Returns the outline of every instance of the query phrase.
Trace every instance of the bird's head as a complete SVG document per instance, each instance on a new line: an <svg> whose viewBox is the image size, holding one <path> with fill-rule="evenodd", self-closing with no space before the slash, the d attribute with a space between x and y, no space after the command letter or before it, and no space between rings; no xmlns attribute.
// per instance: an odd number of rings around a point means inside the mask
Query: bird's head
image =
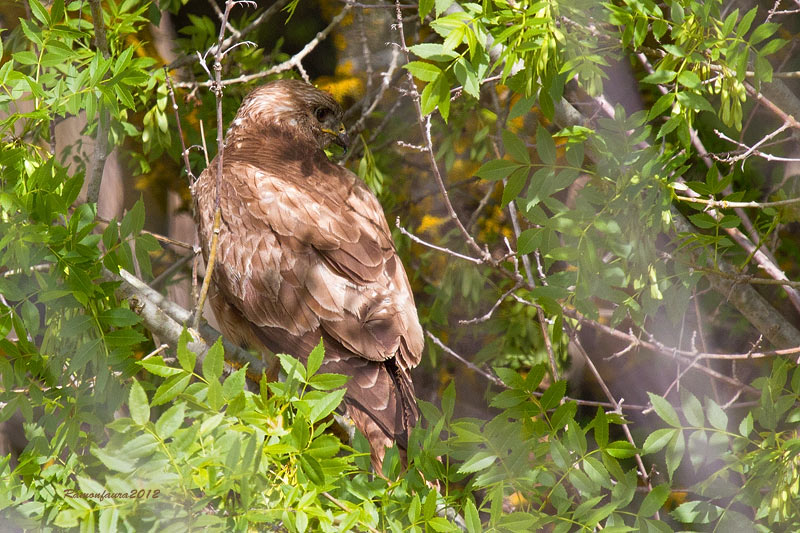
<svg viewBox="0 0 800 533"><path fill-rule="evenodd" d="M349 141L342 119L343 113L341 107L329 93L322 91L303 81L286 79L271 82L255 89L242 102L233 124L235 128L245 121L254 122L262 126L273 124L291 132L298 138L312 142L322 149L333 143L346 149Z"/></svg>

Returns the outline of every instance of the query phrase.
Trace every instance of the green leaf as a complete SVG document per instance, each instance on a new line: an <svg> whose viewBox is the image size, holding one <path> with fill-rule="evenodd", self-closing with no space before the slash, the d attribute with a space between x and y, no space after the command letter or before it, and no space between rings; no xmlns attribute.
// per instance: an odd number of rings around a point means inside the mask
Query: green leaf
<svg viewBox="0 0 800 533"><path fill-rule="evenodd" d="M712 228L717 227L718 223L712 216L707 213L698 213L689 216L690 221L699 228L704 229L708 229Z"/></svg>
<svg viewBox="0 0 800 533"><path fill-rule="evenodd" d="M341 403L343 397L346 392L346 389L338 389L328 393L322 398L314 402L308 415L310 423L315 423L327 416Z"/></svg>
<svg viewBox="0 0 800 533"><path fill-rule="evenodd" d="M193 340L191 335L185 328L180 334L177 350L177 359L182 369L187 372L193 372L196 362L196 354L187 348L187 344Z"/></svg>
<svg viewBox="0 0 800 533"><path fill-rule="evenodd" d="M551 418L551 426L553 430L559 430L569 423L571 423L577 411L577 404L573 401L569 401L558 406L553 414Z"/></svg>
<svg viewBox="0 0 800 533"><path fill-rule="evenodd" d="M696 472L700 468L709 457L707 455L709 450L707 433L703 430L697 430L690 433L688 441L688 448L690 461Z"/></svg>
<svg viewBox="0 0 800 533"><path fill-rule="evenodd" d="M420 80L427 82L433 82L442 74L442 70L437 66L431 63L420 61L412 61L403 66L412 73L413 76Z"/></svg>
<svg viewBox="0 0 800 533"><path fill-rule="evenodd" d="M700 428L705 426L705 419L702 406L699 400L687 389L684 386L681 390L681 401L683 413L686 418L689 425Z"/></svg>
<svg viewBox="0 0 800 533"><path fill-rule="evenodd" d="M721 431L727 431L728 421L728 417L724 410L713 400L709 398L706 398L706 414L711 425L715 428Z"/></svg>
<svg viewBox="0 0 800 533"><path fill-rule="evenodd" d="M173 433L183 424L185 413L185 404L180 402L167 409L159 418L155 425L156 434L163 440L173 435Z"/></svg>
<svg viewBox="0 0 800 533"><path fill-rule="evenodd" d="M513 171L507 180L504 186L502 199L501 200L501 207L505 207L510 202L518 197L528 180L528 167L522 167Z"/></svg>
<svg viewBox="0 0 800 533"><path fill-rule="evenodd" d="M608 444L604 451L612 457L621 459L633 457L638 453L637 449L627 441L615 441Z"/></svg>
<svg viewBox="0 0 800 533"><path fill-rule="evenodd" d="M50 17L53 24L57 24L61 22L64 14L64 0L55 0L51 6ZM2 55L0 52L0 56Z"/></svg>
<svg viewBox="0 0 800 533"><path fill-rule="evenodd" d="M319 390L329 390L344 386L350 377L338 374L317 374L308 379L308 384Z"/></svg>
<svg viewBox="0 0 800 533"><path fill-rule="evenodd" d="M207 403L212 410L217 410L221 409L225 402L225 400L223 396L222 387L217 379L213 379L208 381L207 390Z"/></svg>
<svg viewBox="0 0 800 533"><path fill-rule="evenodd" d="M484 451L480 451L475 454L463 464L459 467L458 472L463 474L472 473L484 470L493 464L497 458L497 456Z"/></svg>
<svg viewBox="0 0 800 533"><path fill-rule="evenodd" d="M475 505L471 499L468 499L463 510L464 518L468 533L482 533L483 530L478 511Z"/></svg>
<svg viewBox="0 0 800 533"><path fill-rule="evenodd" d="M454 0L435 0L436 15L438 17L452 4Z"/></svg>
<svg viewBox="0 0 800 533"><path fill-rule="evenodd" d="M480 99L480 84L478 80L478 76L472 65L462 58L459 58L453 66L453 73L455 74L456 78L466 93L476 99Z"/></svg>
<svg viewBox="0 0 800 533"><path fill-rule="evenodd" d="M670 493L670 489L669 484L661 484L653 488L645 497L639 509L638 515L644 517L653 515L661 509Z"/></svg>
<svg viewBox="0 0 800 533"><path fill-rule="evenodd" d="M680 421L676 411L668 401L662 397L649 392L648 395L653 406L658 416L666 423L674 427L680 427Z"/></svg>
<svg viewBox="0 0 800 533"><path fill-rule="evenodd" d="M136 235L140 233L144 226L145 218L145 214L144 205L142 199L140 198L122 219L120 233L122 239L130 235Z"/></svg>
<svg viewBox="0 0 800 533"><path fill-rule="evenodd" d="M725 511L721 508L708 502L698 501L690 501L682 504L670 513L674 518L681 522L691 524L707 524L717 520L722 516Z"/></svg>
<svg viewBox="0 0 800 533"><path fill-rule="evenodd" d="M540 400L543 410L548 410L557 406L563 398L566 391L566 386L567 384L565 380L559 380L551 385L543 394Z"/></svg>
<svg viewBox="0 0 800 533"><path fill-rule="evenodd" d="M699 89L701 86L701 81L698 75L691 71L682 71L678 77L678 82L684 86L690 89Z"/></svg>
<svg viewBox="0 0 800 533"><path fill-rule="evenodd" d="M502 132L503 143L507 154L511 156L516 161L520 163L529 164L531 162L528 150L525 144L516 134L504 129Z"/></svg>
<svg viewBox="0 0 800 533"><path fill-rule="evenodd" d="M420 0L419 5L419 12L420 20L424 20L425 18L430 12L434 5L434 0Z"/></svg>
<svg viewBox="0 0 800 533"><path fill-rule="evenodd" d="M524 255L531 253L540 246L541 228L529 228L521 232L517 240L517 254Z"/></svg>
<svg viewBox="0 0 800 533"><path fill-rule="evenodd" d="M667 445L666 454L665 453L668 473L670 481L675 471L680 464L684 455L685 449L685 439L682 431L676 431L676 433Z"/></svg>
<svg viewBox="0 0 800 533"><path fill-rule="evenodd" d="M777 24L773 22L768 22L765 24L763 24L756 28L750 36L750 46L754 46L764 40L771 36L780 28L780 24Z"/></svg>
<svg viewBox="0 0 800 533"><path fill-rule="evenodd" d="M555 165L557 155L555 143L551 135L543 126L539 125L536 136L537 140L536 149L540 159L547 165Z"/></svg>
<svg viewBox="0 0 800 533"><path fill-rule="evenodd" d="M726 36L731 32L738 18L739 13L739 9L737 8L727 16L724 22L720 31L721 35Z"/></svg>
<svg viewBox="0 0 800 533"><path fill-rule="evenodd" d="M754 426L754 422L752 412L749 412L746 417L743 418L739 425L739 434L744 437L748 437L753 430Z"/></svg>
<svg viewBox="0 0 800 533"><path fill-rule="evenodd" d="M677 93L676 97L679 103L685 107L691 109L698 111L709 111L713 113L714 109L708 101L702 96L692 92L684 91Z"/></svg>
<svg viewBox="0 0 800 533"><path fill-rule="evenodd" d="M115 347L131 347L147 340L147 338L139 332L132 329L127 328L113 331L110 332L105 335L104 339L106 346L110 348Z"/></svg>
<svg viewBox="0 0 800 533"><path fill-rule="evenodd" d="M455 385L453 381L450 382L443 393L441 398L442 412L445 419L449 420L453 415L455 403Z"/></svg>
<svg viewBox="0 0 800 533"><path fill-rule="evenodd" d="M155 356L138 362L138 364L152 374L163 377L167 377L183 373L180 369L168 366L166 364L161 356Z"/></svg>
<svg viewBox="0 0 800 533"><path fill-rule="evenodd" d="M144 425L149 421L150 415L150 408L147 396L143 388L134 377L129 394L129 410L133 421L139 425Z"/></svg>
<svg viewBox="0 0 800 533"><path fill-rule="evenodd" d="M95 338L81 345L71 360L67 372L69 374L82 370L86 365L90 359L98 357L101 353L100 349L101 339Z"/></svg>
<svg viewBox="0 0 800 533"><path fill-rule="evenodd" d="M117 327L123 327L137 324L141 321L141 317L129 309L120 307L117 308L107 309L98 313L97 318L106 325Z"/></svg>
<svg viewBox="0 0 800 533"><path fill-rule="evenodd" d="M736 37L742 38L749 29L757 13L757 7L754 7L744 15L741 20L737 28L736 33Z"/></svg>
<svg viewBox="0 0 800 533"><path fill-rule="evenodd" d="M677 74L675 71L669 70L658 70L644 77L641 81L642 83L659 84L667 83L672 81L676 78Z"/></svg>
<svg viewBox="0 0 800 533"><path fill-rule="evenodd" d="M670 428L661 428L648 435L643 446L643 454L651 454L660 450L669 443L669 441L673 439L676 432L680 432L680 429Z"/></svg>
<svg viewBox="0 0 800 533"><path fill-rule="evenodd" d="M491 181L501 180L508 177L513 171L520 168L524 168L524 166L509 160L501 159L486 162L475 174L477 176Z"/></svg>
<svg viewBox="0 0 800 533"><path fill-rule="evenodd" d="M223 383L222 389L223 397L229 401L241 394L245 387L246 375L246 368L241 368L228 376Z"/></svg>
<svg viewBox="0 0 800 533"><path fill-rule="evenodd" d="M422 59L428 59L434 61L450 61L456 58L457 54L454 52L445 50L442 44L438 43L422 43L409 47L410 51Z"/></svg>
<svg viewBox="0 0 800 533"><path fill-rule="evenodd" d="M609 428L608 419L605 412L602 407L598 407L597 412L592 424L594 431L595 440L600 448L602 448L606 446L608 442L609 432Z"/></svg>
<svg viewBox="0 0 800 533"><path fill-rule="evenodd" d="M325 352L322 339L321 337L319 343L313 348L308 357L307 364L307 377L314 375L319 369L323 360Z"/></svg>
<svg viewBox="0 0 800 533"><path fill-rule="evenodd" d="M202 363L202 375L208 382L217 380L221 377L223 369L223 355L224 351L222 345L222 340L220 336L209 350Z"/></svg>
<svg viewBox="0 0 800 533"><path fill-rule="evenodd" d="M48 26L50 25L50 16L48 12L44 6L37 0L28 0L29 5L31 9L33 16L43 23Z"/></svg>
<svg viewBox="0 0 800 533"><path fill-rule="evenodd" d="M668 92L661 96L651 108L648 114L648 120L651 120L660 115L670 107L674 101L675 96L675 92Z"/></svg>
<svg viewBox="0 0 800 533"><path fill-rule="evenodd" d="M183 374L173 376L164 381L157 389L152 400L152 405L155 406L166 403L172 400L185 390L189 383L192 375L187 373L181 373Z"/></svg>
<svg viewBox="0 0 800 533"><path fill-rule="evenodd" d="M686 55L685 51L680 47L676 45L672 44L665 44L661 47L670 55L676 57L685 57Z"/></svg>

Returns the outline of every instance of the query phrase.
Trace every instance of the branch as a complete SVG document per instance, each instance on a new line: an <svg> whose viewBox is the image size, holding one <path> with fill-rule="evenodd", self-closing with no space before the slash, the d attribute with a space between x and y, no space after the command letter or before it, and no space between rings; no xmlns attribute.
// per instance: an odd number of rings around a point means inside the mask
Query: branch
<svg viewBox="0 0 800 533"><path fill-rule="evenodd" d="M173 84L166 66L164 66L164 72L168 87L168 90L174 113L182 150L182 155L190 186L193 184L196 179L192 171L188 155L190 150L186 148L184 140L178 106L176 102Z"/></svg>
<svg viewBox="0 0 800 533"><path fill-rule="evenodd" d="M108 154L108 136L110 125L110 113L100 98L99 121L95 137L94 151L87 170L87 203L97 203L103 176L105 164ZM105 28L102 9L100 5L100 0L89 0L95 33L96 45L106 60L110 57ZM86 117L89 119L94 117Z"/></svg>
<svg viewBox="0 0 800 533"><path fill-rule="evenodd" d="M196 305L193 320L193 327L198 330L205 300L213 277L221 221L220 198L221 181L223 170L224 146L224 134L222 110L222 104L223 88L221 83L222 59L225 53L222 45L227 23L231 10L237 2L233 0L226 0L225 8L218 38L218 44L214 53L214 78L212 87L215 95L216 105L217 133L217 153L216 157L217 165L215 185L215 204L212 232L212 237L206 269L206 273Z"/></svg>
<svg viewBox="0 0 800 533"><path fill-rule="evenodd" d="M185 82L177 83L176 87L186 88L209 87L214 87L218 82L220 87L226 86L239 83L244 83L269 76L295 68L302 68L302 60L315 49L318 44L336 27L351 9L351 5L345 5L341 12L334 18L328 26L321 31L299 52L287 60L281 63L263 71L226 80L201 82Z"/></svg>
<svg viewBox="0 0 800 533"><path fill-rule="evenodd" d="M451 202L434 153L430 131L431 125L430 116L423 116L420 103L420 96L416 88L411 71L406 71L409 88L409 92L417 115L417 119L425 145L429 160L437 185L442 196L449 216L455 224L469 246L485 262L494 264L491 255L485 250L480 247L464 226L454 209ZM406 58L406 62L410 62L410 54L405 39L402 14L399 1L396 1L396 19L401 48Z"/></svg>
<svg viewBox="0 0 800 533"><path fill-rule="evenodd" d="M278 0L273 4L242 30L237 30L227 23L227 18L222 25L231 31L231 35L221 43L221 49L228 49L234 41L249 33L268 20L288 3L288 0ZM173 70L196 62L200 59L196 54L179 58L169 65L169 69ZM210 0L210 4L215 8L215 10L222 23L224 15L216 5L216 0ZM191 83L187 85L179 83L178 86L189 86L194 87L197 85ZM212 48L210 52L212 55L216 53L216 48Z"/></svg>
<svg viewBox="0 0 800 533"><path fill-rule="evenodd" d="M191 318L191 312L171 301L125 270L120 268L119 277L107 270L106 276L122 282L117 292L120 297L130 302L132 310L142 317L145 328L166 341L172 346L176 346L185 324ZM223 338L223 345L226 355L225 359L235 367L248 366L248 376L256 382L266 370L264 363L253 355ZM203 324L199 331L188 329L193 339L187 346L198 355L197 365L201 365L202 359L207 352L209 345L222 335L208 324Z"/></svg>
<svg viewBox="0 0 800 533"><path fill-rule="evenodd" d="M721 276L709 273L707 276L713 288L726 297L729 302L761 333L777 348L787 348L800 346L800 332L762 296L751 285L744 285ZM670 211L672 215L673 225L677 233L694 232L694 227L673 205ZM736 269L722 258L717 258L717 267L723 272L735 275Z"/></svg>
<svg viewBox="0 0 800 533"><path fill-rule="evenodd" d="M621 413L622 402L616 400L605 382L591 359L583 347L578 336L576 331L572 330L570 336L575 347L581 355L598 383L609 401L613 404L616 412ZM639 475L649 490L652 491L652 487L650 477L639 453L634 456L639 469ZM627 423L624 423L622 428L628 442L635 448L637 448ZM658 520L658 510L655 515Z"/></svg>
<svg viewBox="0 0 800 533"><path fill-rule="evenodd" d="M510 388L497 377L487 371L482 369L469 361L444 344L439 338L429 331L425 329L425 333L432 342L440 348L448 355L463 365L479 374L494 384L504 389ZM622 402L614 403L577 399L565 396L565 401L573 401L582 406L596 407L600 407L618 410L633 410L642 411L648 408L647 406L623 404ZM537 397L541 397L544 393L537 391L532 394Z"/></svg>

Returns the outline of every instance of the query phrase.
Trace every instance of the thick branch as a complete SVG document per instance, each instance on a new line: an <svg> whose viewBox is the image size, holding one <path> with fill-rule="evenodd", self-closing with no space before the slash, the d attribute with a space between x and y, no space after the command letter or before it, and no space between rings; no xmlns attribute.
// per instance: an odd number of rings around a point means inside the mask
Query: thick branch
<svg viewBox="0 0 800 533"><path fill-rule="evenodd" d="M172 346L176 346L185 324L191 318L191 312L171 301L125 270L121 268L119 276L115 276L109 272L108 275L123 282L117 292L120 297L129 300L131 307L143 320L145 328L161 338ZM225 359L235 367L241 367L248 363L248 374L259 378L266 369L264 363L253 355L223 338L223 345L225 352ZM187 346L198 355L198 366L209 347L221 334L207 324L202 324L199 337L194 331L190 330L194 340Z"/></svg>

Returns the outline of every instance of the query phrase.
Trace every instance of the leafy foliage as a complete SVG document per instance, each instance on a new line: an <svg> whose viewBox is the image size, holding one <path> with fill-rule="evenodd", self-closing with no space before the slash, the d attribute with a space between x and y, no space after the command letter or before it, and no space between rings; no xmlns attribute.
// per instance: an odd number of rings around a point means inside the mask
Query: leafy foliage
<svg viewBox="0 0 800 533"><path fill-rule="evenodd" d="M751 334L740 315L705 293L730 262L746 274L756 252L743 249L730 231L745 228L755 247L772 247L781 265L791 263L800 248L781 228L796 218L791 202L764 206L764 198L792 199L791 179L768 188L755 142L706 166L695 150L699 142L721 154L720 137L746 133L755 94L768 89L789 34L755 8L729 11L718 1L535 2L419 0L420 32L407 32L409 61L402 66L419 84L420 121L445 174L441 186L483 196L466 229L493 258L458 263L440 252L475 253L441 206L411 194L419 162L387 148L413 128L392 120L393 109L372 106L380 124L364 134L353 167L386 204L423 212L418 233L436 238L435 252L396 235L399 252L412 257L424 325L454 345L480 344L475 363L489 363L505 385L490 393L486 418L460 417L453 384L444 389L439 406L421 401L424 424L410 436L406 470L396 450L388 450L383 477L370 473L367 445L359 435L348 445L335 436L333 414L343 395L344 376L318 374L325 347L318 346L303 365L289 356L278 356L286 380L249 386L246 367L226 372L220 343L202 357L189 350L187 333L163 356L140 318L137 302L118 299L120 268L151 281L159 242L146 230L145 202L138 200L119 220L101 221L79 194L96 155L78 141L56 158L55 126L67 117L85 116L84 136L107 136L110 147L123 147L139 172L156 175L164 157L181 159L165 74L139 36L161 16L155 5L132 1L102 3L103 21L94 20L90 3L28 0L29 15L2 36L0 82L0 422L22 418L27 445L19 457L0 456L0 513L24 529L164 531L286 528L290 531L457 531L550 531L793 530L800 528L797 420L800 416L800 369L782 358L753 383L758 402L732 407L682 382L679 395L647 391L658 428L628 438L625 429L647 424L604 406L585 409L556 373L567 369L578 330L590 323L653 341L658 323L684 324L692 299L698 316L710 307L708 328L730 344ZM646 109L634 112L608 105L595 120L578 120L563 96L586 107L606 91L610 61L638 57L637 88ZM218 43L215 18L191 14L178 39L191 74L200 80L212 66L193 58ZM271 51L239 45L227 51L224 75L232 80L290 59L279 41ZM202 145L198 124L217 129L215 94L195 88L186 134L189 145ZM226 85L221 114L228 120L253 82ZM249 11L230 20L237 29L252 24L257 15ZM761 144L793 127L788 113L781 129L763 135ZM205 164L203 154L193 150L190 163L196 174ZM684 216L694 225L677 233L675 221ZM441 350L430 345L430 359L441 367ZM96 45L100 28L106 32L107 52ZM693 339L690 353L679 341L673 352L699 354ZM729 203L746 201L745 211L730 209ZM183 1L161 2L175 12ZM290 16L299 6L295 0L284 8ZM655 475L645 478L640 470L649 464ZM461 319L476 327L453 327Z"/></svg>

